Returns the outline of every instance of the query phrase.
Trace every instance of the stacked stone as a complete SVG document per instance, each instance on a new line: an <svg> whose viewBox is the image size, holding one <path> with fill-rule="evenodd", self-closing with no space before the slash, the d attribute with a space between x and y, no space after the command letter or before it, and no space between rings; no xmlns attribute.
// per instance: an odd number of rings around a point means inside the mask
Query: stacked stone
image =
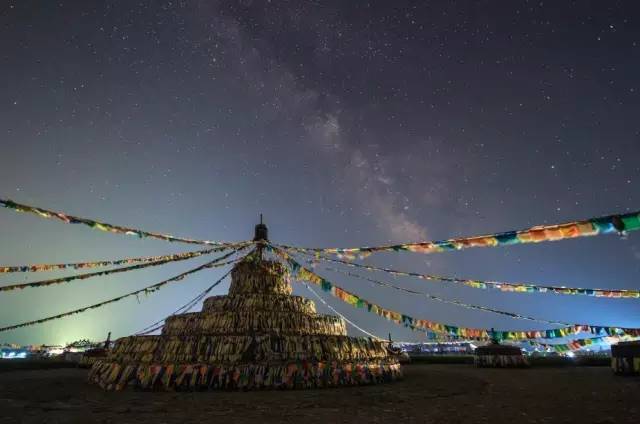
<svg viewBox="0 0 640 424"><path fill-rule="evenodd" d="M119 390L128 386L150 390L181 390L292 388L309 388L378 383L394 380L401 376L400 365L395 357L390 356L384 342L365 338L348 337L344 320L338 317L317 314L312 300L293 295L287 270L281 263L254 258L240 261L231 272L232 280L228 296L214 296L205 300L202 312L177 315L167 318L160 336L133 336L119 339L107 358L94 364L89 375L89 380L108 390Z"/></svg>

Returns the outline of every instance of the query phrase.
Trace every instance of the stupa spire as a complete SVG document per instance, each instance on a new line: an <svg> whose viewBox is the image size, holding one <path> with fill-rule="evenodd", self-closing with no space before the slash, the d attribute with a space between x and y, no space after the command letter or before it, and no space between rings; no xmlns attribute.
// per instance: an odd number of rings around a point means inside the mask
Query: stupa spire
<svg viewBox="0 0 640 424"><path fill-rule="evenodd" d="M260 217L260 223L255 226L254 237L253 241L260 242L268 242L268 230L267 226L263 223L263 215L261 212Z"/></svg>
<svg viewBox="0 0 640 424"><path fill-rule="evenodd" d="M265 245L268 241L268 230L267 226L263 222L263 215L264 214L260 213L260 223L255 226L254 233L254 237L253 241L256 242L258 256L261 261L263 258L263 250Z"/></svg>

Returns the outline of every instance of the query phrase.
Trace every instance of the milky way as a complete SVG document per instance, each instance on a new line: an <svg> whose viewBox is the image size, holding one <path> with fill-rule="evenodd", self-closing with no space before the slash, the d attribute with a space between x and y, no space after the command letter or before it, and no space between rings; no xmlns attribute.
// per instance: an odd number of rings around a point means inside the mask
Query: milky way
<svg viewBox="0 0 640 424"><path fill-rule="evenodd" d="M640 10L634 2L503 2L499 5L490 2L204 1L77 1L56 2L10 1L0 8L0 197L118 224L188 237L230 241L249 239L259 212L264 214L273 241L304 246L353 246L437 239L510 230L640 209ZM367 263L463 277L611 288L640 288L640 238L632 233L627 239L609 236L545 244L422 255L407 253L379 254ZM184 251L188 246L100 233L0 210L0 265L106 259ZM154 294L75 317L0 335L0 341L61 343L83 337L101 339L110 330L120 337L160 319L190 299L222 273L211 270ZM638 301L495 293L397 278L394 283L456 299L555 320L640 327ZM53 287L0 295L0 324L9 325L94 303L148 285L197 265L195 261ZM530 329L542 326L407 296L326 271L326 276L369 299L417 317L467 326ZM405 340L424 337L327 298L336 309L370 332ZM58 274L5 276L1 283L16 283Z"/></svg>

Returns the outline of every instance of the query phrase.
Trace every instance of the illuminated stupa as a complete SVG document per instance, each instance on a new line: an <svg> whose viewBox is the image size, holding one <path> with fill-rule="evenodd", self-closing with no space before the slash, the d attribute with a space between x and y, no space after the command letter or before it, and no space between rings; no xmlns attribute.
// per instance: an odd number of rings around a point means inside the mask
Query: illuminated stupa
<svg viewBox="0 0 640 424"><path fill-rule="evenodd" d="M397 359L389 354L386 342L366 338L348 337L345 322L341 317L317 314L314 302L303 297L293 296L288 269L280 262L265 260L259 253L248 256L233 267L231 274L232 280L228 295L207 297L201 312L174 315L166 319L161 335L131 336L119 339L106 359L95 362L89 374L89 380L107 390L120 390L128 387L149 390L230 390L319 388L387 382L401 377L401 369ZM267 241L266 226L261 224L256 227L256 241Z"/></svg>

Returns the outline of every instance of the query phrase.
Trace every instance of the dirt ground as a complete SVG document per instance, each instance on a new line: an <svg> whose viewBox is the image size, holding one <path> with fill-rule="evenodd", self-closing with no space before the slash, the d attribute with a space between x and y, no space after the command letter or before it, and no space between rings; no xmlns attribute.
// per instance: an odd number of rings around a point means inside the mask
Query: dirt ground
<svg viewBox="0 0 640 424"><path fill-rule="evenodd" d="M181 423L204 422L241 423L428 423L640 423L640 378L614 376L608 367L531 368L522 370L478 369L468 365L414 365L405 367L405 380L393 384L323 390L299 391L173 393L124 392L106 393L85 382L87 370L63 369L39 371L17 371L0 373L0 423Z"/></svg>

